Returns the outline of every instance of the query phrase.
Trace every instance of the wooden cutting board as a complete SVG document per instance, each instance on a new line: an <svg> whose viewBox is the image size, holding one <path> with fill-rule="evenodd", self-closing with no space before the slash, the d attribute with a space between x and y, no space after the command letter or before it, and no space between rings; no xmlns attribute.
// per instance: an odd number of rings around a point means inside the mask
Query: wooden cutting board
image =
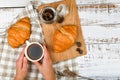
<svg viewBox="0 0 120 80"><path fill-rule="evenodd" d="M46 6L51 6L55 8L56 10L56 7L60 4L64 4L68 7L69 13L67 16L65 16L64 22L60 23L55 22L51 24L46 24L40 21L41 23L45 38L46 43L48 50L50 53L52 59L54 63L61 61L66 60L80 56L85 55L86 53L86 49L82 33L80 22L78 14L78 12L75 0L63 0L63 1L47 4L46 4L38 6L38 11L39 13L41 9ZM81 43L81 47L78 47L76 44L76 43L71 47L65 51L60 53L55 53L53 52L52 43L53 40L52 39L54 32L54 31L64 25L76 25L78 28L78 33L76 42L80 42ZM80 49L84 52L81 54L77 51L76 50L78 48Z"/></svg>

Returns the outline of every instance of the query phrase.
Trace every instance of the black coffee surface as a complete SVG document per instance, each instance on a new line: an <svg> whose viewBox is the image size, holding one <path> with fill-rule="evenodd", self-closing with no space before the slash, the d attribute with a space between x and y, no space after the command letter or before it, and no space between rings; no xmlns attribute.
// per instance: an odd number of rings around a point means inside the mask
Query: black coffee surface
<svg viewBox="0 0 120 80"><path fill-rule="evenodd" d="M47 21L51 21L54 17L54 12L50 9L46 9L43 13L42 15L43 19Z"/></svg>
<svg viewBox="0 0 120 80"><path fill-rule="evenodd" d="M41 47L37 44L33 44L29 46L27 51L28 55L32 60L36 60L40 58L41 57L43 52Z"/></svg>

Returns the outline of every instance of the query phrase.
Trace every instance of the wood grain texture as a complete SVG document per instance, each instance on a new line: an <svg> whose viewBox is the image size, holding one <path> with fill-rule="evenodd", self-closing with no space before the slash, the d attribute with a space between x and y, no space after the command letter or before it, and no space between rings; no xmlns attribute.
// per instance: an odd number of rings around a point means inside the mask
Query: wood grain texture
<svg viewBox="0 0 120 80"><path fill-rule="evenodd" d="M86 76L93 77L94 79L98 79L102 80L100 79L111 80L117 80L117 77L120 77L119 74L120 76L119 66L120 68L120 44L91 44L86 46L87 50L88 51L89 51L87 55L77 58L79 61L79 74Z"/></svg>
<svg viewBox="0 0 120 80"><path fill-rule="evenodd" d="M66 0L63 0L63 1L55 3L44 5L38 7L38 11L39 13L41 9L46 6L51 6L55 8L56 10L56 7L60 4L66 4L67 8L68 6L69 14L66 16L65 17L64 22L60 24L56 22L55 22L52 24L46 24L42 22L41 22L45 38L45 39L47 46L47 47L51 54L51 59L52 57L53 62L57 62L61 61L66 60L77 57L77 56L81 56L86 54L86 50L84 41L83 39L81 27L79 18L78 17L78 11L77 13L78 9L77 11L75 0L68 0L70 1ZM55 53L53 50L53 45L52 47L53 43L53 35L55 31L56 30L60 28L60 27L64 25L76 25L78 29L77 28L78 32L77 30L78 34L77 35L77 40L75 41L80 42L81 42L82 46L81 49L83 52L81 55L80 53L76 51L77 46L75 44L71 47L68 49L64 51L59 53Z"/></svg>
<svg viewBox="0 0 120 80"><path fill-rule="evenodd" d="M118 0L76 0L77 4L97 4L106 3L104 4L108 3L111 3L116 4L120 3L120 1Z"/></svg>
<svg viewBox="0 0 120 80"><path fill-rule="evenodd" d="M30 1L38 2L42 3L40 2L45 3L49 3L59 1L61 0L9 0L11 1L7 0L0 0L0 8L6 8L4 7L11 8L20 8L20 7L24 8Z"/></svg>
<svg viewBox="0 0 120 80"><path fill-rule="evenodd" d="M117 6L115 7L108 8L107 6L103 8L99 7L101 8L91 7L93 8L89 7L91 8L87 7L87 8L85 7L84 9L83 5L81 8L79 5L78 9L79 7L79 18L81 19L81 23L83 32L84 35L85 33L84 37L86 44L97 43L120 43L119 38L120 40L120 36L118 35L120 35L119 31L120 27L120 16L119 12L120 14L120 8L119 10L120 5L116 4L113 4Z"/></svg>

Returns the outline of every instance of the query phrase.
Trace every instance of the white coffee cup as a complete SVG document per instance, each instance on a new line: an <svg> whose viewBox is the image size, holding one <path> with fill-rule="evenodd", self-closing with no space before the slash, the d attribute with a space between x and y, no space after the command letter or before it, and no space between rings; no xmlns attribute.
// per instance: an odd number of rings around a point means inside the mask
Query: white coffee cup
<svg viewBox="0 0 120 80"><path fill-rule="evenodd" d="M25 56L29 61L34 62L36 62L42 60L44 55L44 50L42 45L38 42L34 42L28 43L30 42L26 41L27 47L26 45L25 50L24 54L25 52Z"/></svg>

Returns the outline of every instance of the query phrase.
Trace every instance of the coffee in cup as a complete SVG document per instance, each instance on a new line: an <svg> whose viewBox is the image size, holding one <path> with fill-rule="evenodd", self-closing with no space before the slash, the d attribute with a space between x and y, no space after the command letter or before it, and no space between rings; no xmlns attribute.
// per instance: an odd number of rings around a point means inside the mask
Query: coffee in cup
<svg viewBox="0 0 120 80"><path fill-rule="evenodd" d="M43 8L42 9L40 12L40 20L45 23L48 24L50 24L54 22L55 20L56 22L57 16L57 12L56 11L53 7L47 6Z"/></svg>
<svg viewBox="0 0 120 80"><path fill-rule="evenodd" d="M25 55L28 60L32 62L36 62L42 60L44 54L44 50L41 44L37 42L33 42L29 43L27 41L27 45L25 49Z"/></svg>

